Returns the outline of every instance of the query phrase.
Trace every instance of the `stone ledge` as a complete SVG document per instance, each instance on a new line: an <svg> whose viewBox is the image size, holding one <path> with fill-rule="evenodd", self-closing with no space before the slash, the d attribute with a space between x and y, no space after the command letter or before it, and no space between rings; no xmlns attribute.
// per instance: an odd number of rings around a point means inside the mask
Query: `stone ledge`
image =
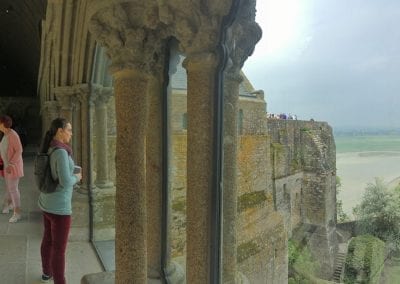
<svg viewBox="0 0 400 284"><path fill-rule="evenodd" d="M98 273L88 274L82 277L81 282L81 284L114 284L115 282L115 272L113 271L111 272L102 272Z"/></svg>

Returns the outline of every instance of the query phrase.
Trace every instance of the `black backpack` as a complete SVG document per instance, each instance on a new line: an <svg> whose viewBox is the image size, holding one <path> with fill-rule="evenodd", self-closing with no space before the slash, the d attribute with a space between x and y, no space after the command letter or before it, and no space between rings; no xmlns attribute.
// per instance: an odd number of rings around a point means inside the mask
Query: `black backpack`
<svg viewBox="0 0 400 284"><path fill-rule="evenodd" d="M58 148L50 148L48 153L37 153L35 158L34 169L35 182L39 190L44 193L51 193L55 191L58 184L58 180L54 180L52 176L50 164L50 155Z"/></svg>

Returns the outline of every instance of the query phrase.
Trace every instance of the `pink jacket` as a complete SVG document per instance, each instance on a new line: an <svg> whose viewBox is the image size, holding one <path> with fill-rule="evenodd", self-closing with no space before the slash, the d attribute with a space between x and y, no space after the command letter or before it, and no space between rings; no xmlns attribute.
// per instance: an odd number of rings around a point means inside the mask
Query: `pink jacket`
<svg viewBox="0 0 400 284"><path fill-rule="evenodd" d="M18 178L24 176L23 166L22 151L23 151L22 146L20 139L18 135L15 131L11 129L11 131L7 134L8 138L8 143L7 156L8 162L12 165L11 169L11 173L7 173L5 168L4 171L5 178Z"/></svg>

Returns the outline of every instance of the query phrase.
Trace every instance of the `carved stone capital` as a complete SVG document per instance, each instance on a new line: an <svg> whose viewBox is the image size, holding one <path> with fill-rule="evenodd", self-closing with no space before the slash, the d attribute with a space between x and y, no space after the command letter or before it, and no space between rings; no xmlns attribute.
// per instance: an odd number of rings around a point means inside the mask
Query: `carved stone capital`
<svg viewBox="0 0 400 284"><path fill-rule="evenodd" d="M158 2L159 19L170 27L173 34L180 42L180 48L185 54L208 52L215 50L219 42L219 38L221 30L222 18L228 14L232 4L232 0L222 0L216 1L212 0L200 1L172 1L158 0Z"/></svg>
<svg viewBox="0 0 400 284"><path fill-rule="evenodd" d="M57 100L60 104L60 107L63 109L72 109L73 105L73 97L76 93L76 91L74 87L69 86L63 87L58 87L54 89L55 96Z"/></svg>
<svg viewBox="0 0 400 284"><path fill-rule="evenodd" d="M44 110L48 112L58 112L59 108L59 105L57 101L45 101L43 105L44 106Z"/></svg>
<svg viewBox="0 0 400 284"><path fill-rule="evenodd" d="M111 97L113 96L114 92L114 88L112 87L99 87L101 88L96 88L96 89L93 93L91 99L96 106L101 106L106 105Z"/></svg>
<svg viewBox="0 0 400 284"><path fill-rule="evenodd" d="M117 4L97 12L91 19L89 25L89 29L99 43L107 48L106 54L111 58L112 62L109 70L113 73L126 69L134 69L143 72L149 72L149 64L158 58L157 54L159 42L163 40L167 36L162 29L150 29L144 25L145 22L143 18L144 9L139 6L135 7L133 2L129 3Z"/></svg>
<svg viewBox="0 0 400 284"><path fill-rule="evenodd" d="M85 103L89 100L90 94L90 88L88 84L81 84L76 86L75 87L75 93L74 95L75 99L81 103Z"/></svg>

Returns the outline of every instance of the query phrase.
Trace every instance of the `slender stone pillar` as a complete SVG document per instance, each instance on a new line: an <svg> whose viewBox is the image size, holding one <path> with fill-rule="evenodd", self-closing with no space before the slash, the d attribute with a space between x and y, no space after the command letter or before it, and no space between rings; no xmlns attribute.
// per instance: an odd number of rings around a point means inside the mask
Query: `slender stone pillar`
<svg viewBox="0 0 400 284"><path fill-rule="evenodd" d="M147 213L148 230L147 234L148 248L147 252L148 258L148 277L151 279L161 279L161 232L162 224L161 220L162 212L162 94L162 72L158 72L150 77L148 94L149 98L149 104L148 123L146 139L146 163Z"/></svg>
<svg viewBox="0 0 400 284"><path fill-rule="evenodd" d="M147 236L146 195L146 173L145 156L146 152L145 141L147 123L147 92L148 78L140 68L130 68L124 68L113 72L114 80L115 99L117 126L116 165L116 237L116 256L116 283L147 283Z"/></svg>
<svg viewBox="0 0 400 284"><path fill-rule="evenodd" d="M71 121L73 129L72 144L73 149L74 157L73 157L76 164L81 165L82 163L82 150L81 146L82 126L82 112L80 100L78 91L75 91L75 92L71 99L72 105L72 121Z"/></svg>
<svg viewBox="0 0 400 284"><path fill-rule="evenodd" d="M95 102L96 130L95 128L96 136L96 154L97 160L96 173L96 178L95 185L100 188L106 188L113 187L113 183L111 182L109 177L108 148L108 139L107 104L111 95L112 97L113 92L112 88L100 88L97 92Z"/></svg>
<svg viewBox="0 0 400 284"><path fill-rule="evenodd" d="M90 145L90 140L92 133L92 123L89 119L90 115L87 115L92 112L93 107L93 103L91 101L91 91L87 85L83 85L78 88L78 94L77 96L80 102L81 108L81 133L80 137L81 151L81 158L82 176L82 180L81 185L79 190L87 193L93 185L92 174L91 175L92 156L89 149Z"/></svg>
<svg viewBox="0 0 400 284"><path fill-rule="evenodd" d="M225 72L224 91L224 133L223 138L224 144L223 199L223 234L222 238L223 242L223 252L222 256L223 260L222 278L224 283L238 283L237 279L237 239L236 235L237 231L237 157L238 133L237 128L238 100L239 94L239 87L240 83L243 79L238 72Z"/></svg>
<svg viewBox="0 0 400 284"><path fill-rule="evenodd" d="M187 71L187 114L188 112L187 160L187 251L191 253L187 253L187 283L209 283L211 254L210 256L211 232L211 219L213 167L213 158L214 119L215 77L216 67L218 62L215 54L211 53L204 53L188 56L184 62L184 66Z"/></svg>

